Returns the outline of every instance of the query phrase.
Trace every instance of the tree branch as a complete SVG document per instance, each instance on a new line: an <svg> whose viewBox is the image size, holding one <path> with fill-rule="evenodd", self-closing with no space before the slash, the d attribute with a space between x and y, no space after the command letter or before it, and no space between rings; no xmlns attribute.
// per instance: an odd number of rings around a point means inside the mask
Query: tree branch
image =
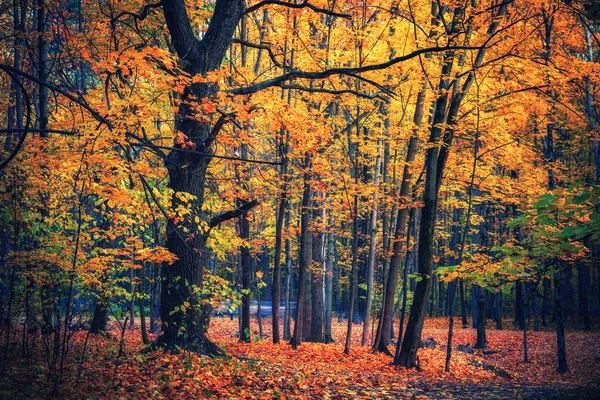
<svg viewBox="0 0 600 400"><path fill-rule="evenodd" d="M282 64L278 62L270 46L265 45L261 44L256 44L245 41L240 40L234 38L231 43L239 44L248 47L258 49L262 49L267 51L272 62L279 68L283 68Z"/></svg>
<svg viewBox="0 0 600 400"><path fill-rule="evenodd" d="M339 13L326 9L315 6L311 4L306 0L299 4L289 3L284 1L276 0L264 0L256 4L247 8L245 12L247 14L251 13L264 6L269 5L278 5L296 9L308 8L318 13L350 20L352 17L348 14Z"/></svg>
<svg viewBox="0 0 600 400"><path fill-rule="evenodd" d="M201 157L205 157L238 161L260 164L275 165L280 165L283 163L279 162L251 159L236 157L219 155L192 150L179 148L175 147L165 146L156 145L148 143L129 143L130 146L137 147L143 147L153 149L165 149L167 150L194 154Z"/></svg>
<svg viewBox="0 0 600 400"><path fill-rule="evenodd" d="M411 59L417 57L422 54L444 52L450 50L480 50L481 46L447 46L443 47L435 47L419 49L403 56L396 57L384 63L374 64L354 68L346 67L333 68L317 72L307 72L298 70L294 70L277 77L270 79L248 86L227 90L228 93L239 95L252 94L270 87L277 86L285 82L295 78L316 79L323 79L335 75L341 75L353 77L359 79L364 79L356 74L371 71L380 70ZM369 81L373 85L375 82ZM376 86L381 87L381 85Z"/></svg>
<svg viewBox="0 0 600 400"><path fill-rule="evenodd" d="M349 89L338 90L334 90L322 88L314 88L306 87L301 85L293 84L283 84L277 85L283 89L294 89L310 93L323 93L336 95L347 94L351 94L360 97L372 100L377 98L381 98L378 94L374 95L370 95L366 93L364 93Z"/></svg>
<svg viewBox="0 0 600 400"><path fill-rule="evenodd" d="M29 128L26 132L39 133L54 133L69 136L73 136L78 135L78 131L72 131L53 129L45 129L33 128ZM27 130L24 128L13 128L9 129L5 128L6 129L0 129L0 133L19 133Z"/></svg>
<svg viewBox="0 0 600 400"><path fill-rule="evenodd" d="M88 111L96 120L105 125L111 130L113 129L113 124L87 104L84 99L54 85L25 72L6 64L0 64L0 69L23 77L31 81L47 87L51 90L61 94L82 107Z"/></svg>
<svg viewBox="0 0 600 400"><path fill-rule="evenodd" d="M148 15L149 11L152 9L157 8L163 5L162 1L159 2L142 6L137 14L128 11L124 11L120 13L116 16L110 19L111 25L114 26L117 21L124 16L130 16L137 20L141 21L145 19Z"/></svg>
<svg viewBox="0 0 600 400"><path fill-rule="evenodd" d="M209 222L209 227L212 228L218 225L223 222L237 217L248 212L259 204L258 200L254 200L245 203L236 209L225 212L212 218Z"/></svg>

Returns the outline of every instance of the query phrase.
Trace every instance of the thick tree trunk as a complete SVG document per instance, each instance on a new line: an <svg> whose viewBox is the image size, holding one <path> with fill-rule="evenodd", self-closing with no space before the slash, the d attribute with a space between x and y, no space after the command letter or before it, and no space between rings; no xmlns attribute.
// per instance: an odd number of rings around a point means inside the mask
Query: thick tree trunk
<svg viewBox="0 0 600 400"><path fill-rule="evenodd" d="M161 318L164 330L157 343L175 351L178 346L206 354L221 353L219 348L206 339L205 333L208 327L211 309L195 294L203 287L203 270L206 264L206 241L209 235L193 218L181 220L175 216L168 220L166 247L179 258L171 265L163 265L161 276ZM202 74L219 69L233 36L234 32L245 10L245 2L241 0L218 0L206 33L201 41L197 40L187 14L184 0L172 0L163 3L162 8L173 46L186 72L192 75ZM174 151L166 161L169 177L169 186L173 191L172 203L174 208L183 202L176 196L180 192L187 192L195 197L185 206L192 210L202 210L207 169L211 158L181 151ZM175 120L175 128L189 139L199 153L212 154L211 145L214 141L214 133L205 118L198 118L196 110L185 102L189 99L211 98L219 88L212 84L194 83L185 89ZM175 143L176 149L182 145ZM190 232L200 232L193 236Z"/></svg>
<svg viewBox="0 0 600 400"><path fill-rule="evenodd" d="M95 308L91 324L89 330L90 333L95 334L100 334L105 332L107 328L108 318L108 310L107 306L104 302L99 299L95 299Z"/></svg>

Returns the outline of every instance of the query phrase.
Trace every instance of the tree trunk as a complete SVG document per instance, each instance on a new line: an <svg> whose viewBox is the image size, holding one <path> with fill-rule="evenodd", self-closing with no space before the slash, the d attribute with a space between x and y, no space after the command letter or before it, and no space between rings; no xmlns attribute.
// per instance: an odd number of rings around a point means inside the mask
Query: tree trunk
<svg viewBox="0 0 600 400"><path fill-rule="evenodd" d="M392 329L393 319L392 313L394 304L394 300L397 287L402 257L402 253L407 223L407 218L409 214L409 210L406 204L409 200L409 197L413 174L411 168L417 152L418 142L418 130L422 125L426 90L427 86L424 83L419 93L418 93L415 112L413 120L416 127L409 141L402 178L399 196L400 202L396 218L396 226L392 248L392 254L387 279L385 283L381 316L378 326L377 338L373 347L373 351L383 352L391 356L392 355L388 348L391 341L391 337L390 333Z"/></svg>
<svg viewBox="0 0 600 400"><path fill-rule="evenodd" d="M549 314L549 295L551 282L549 278L544 276L542 286L543 284L543 288L542 311L541 318L542 322L542 326L547 326L547 317Z"/></svg>
<svg viewBox="0 0 600 400"><path fill-rule="evenodd" d="M285 244L286 270L285 299L284 329L284 340L291 340L291 333L290 329L291 319L291 305L292 287L293 281L292 276L293 272L292 265L292 247L291 238L287 237ZM286 210L286 228L290 225L291 219L291 210L289 204Z"/></svg>
<svg viewBox="0 0 600 400"><path fill-rule="evenodd" d="M324 341L323 332L323 306L324 284L325 284L323 270L324 263L323 256L324 237L323 233L317 233L313 238L312 246L313 260L314 265L311 269L312 285L311 298L311 312L310 341L321 343ZM319 211L319 207L315 207L315 217Z"/></svg>
<svg viewBox="0 0 600 400"><path fill-rule="evenodd" d="M129 320L129 324L128 329L133 330L135 326L136 313L135 312L136 286L134 282L135 276L135 272L133 268L129 268L129 276L130 294L131 298L129 308L129 313L130 315Z"/></svg>
<svg viewBox="0 0 600 400"><path fill-rule="evenodd" d="M564 327L564 322L562 314L563 305L562 292L561 271L557 270L554 275L554 300L555 304L554 307L557 338L557 353L558 363L557 372L561 373L565 373L569 371L567 362L566 347Z"/></svg>
<svg viewBox="0 0 600 400"><path fill-rule="evenodd" d="M166 248L179 258L171 265L163 265L161 276L162 280L161 295L161 318L164 330L157 343L175 351L178 346L206 354L221 353L220 349L205 338L205 334L208 327L211 309L196 294L203 285L203 270L206 263L206 241L209 235L192 218L183 220L173 217L168 219ZM171 38L171 42L186 72L192 75L202 74L219 69L233 36L235 30L245 10L245 2L241 0L217 0L208 28L201 41L197 40L187 14L184 0L171 0L163 3L163 12ZM182 203L176 195L180 192L187 192L195 197L183 206L200 213L203 207L206 173L211 157L175 150L166 161L169 177L169 188L173 190L172 203L174 209ZM176 131L184 134L199 153L212 154L214 137L210 124L187 103L189 99L211 98L218 90L215 84L195 83L185 88L175 120ZM180 143L174 143L176 149L182 148ZM199 232L196 236L185 232Z"/></svg>
<svg viewBox="0 0 600 400"><path fill-rule="evenodd" d="M495 311L496 324L496 328L497 330L501 330L503 329L502 322L502 299L503 295L501 291L500 291L496 293L495 299L496 313Z"/></svg>
<svg viewBox="0 0 600 400"><path fill-rule="evenodd" d="M350 352L351 338L353 319L354 308L357 294L358 274L358 195L354 194L353 216L352 214L353 221L352 230L352 258L349 285L349 307L347 323L347 330L344 349L344 354L349 354Z"/></svg>
<svg viewBox="0 0 600 400"><path fill-rule="evenodd" d="M515 299L515 309L514 324L518 324L519 330L524 330L524 318L522 318L522 314L524 313L523 304L524 303L523 298L523 285L521 281L517 281L515 284L515 290L516 294Z"/></svg>
<svg viewBox="0 0 600 400"><path fill-rule="evenodd" d="M301 213L300 254L300 260L298 282L298 291L296 305L296 316L293 335L291 341L292 346L295 350L301 345L303 338L304 303L305 291L305 277L309 274L309 270L312 260L312 234L310 231L311 218L312 214L311 208L312 204L312 191L310 181L310 177L306 171L304 177L304 188L302 200ZM308 152L305 156L304 167L307 172L311 162Z"/></svg>
<svg viewBox="0 0 600 400"><path fill-rule="evenodd" d="M108 309L106 304L100 299L96 298L95 303L95 308L91 324L89 330L90 333L95 334L100 334L106 332L108 320Z"/></svg>
<svg viewBox="0 0 600 400"><path fill-rule="evenodd" d="M239 337L240 341L251 342L250 325L250 306L251 280L252 276L251 271L251 267L252 259L248 245L244 243L239 248L240 254L239 269L242 285L242 300L240 310L241 315ZM239 219L239 236L243 241L247 241L249 238L249 221L245 215L241 215Z"/></svg>
<svg viewBox="0 0 600 400"><path fill-rule="evenodd" d="M373 195L373 207L369 227L370 232L369 255L367 267L367 289L366 302L364 314L361 344L363 346L367 346L371 335L371 315L373 292L373 277L376 260L377 241L376 243L377 225L378 201L378 191L382 158L382 142L380 138L378 142L378 150L375 167L374 180L375 193Z"/></svg>
<svg viewBox="0 0 600 400"><path fill-rule="evenodd" d="M431 146L426 150L425 167L425 183L419 233L418 248L417 272L420 280L416 283L410 315L399 355L394 361L394 365L401 365L407 368L417 368L417 352L420 345L421 336L431 285L431 277L433 270L433 253L435 222L437 209L438 193L438 174L442 174L438 167L439 147L432 145L437 142L441 135L441 125L445 119L445 113L448 95L449 82L448 78L454 58L454 52L448 52L445 57L440 86L441 94L437 101L436 110L433 120L429 142Z"/></svg>
<svg viewBox="0 0 600 400"><path fill-rule="evenodd" d="M325 334L324 341L326 344L334 342L332 335L332 314L333 306L332 308L333 294L333 263L335 240L335 235L331 232L327 236L326 270L325 285ZM332 224L332 219L330 219L330 227Z"/></svg>
<svg viewBox="0 0 600 400"><path fill-rule="evenodd" d="M475 347L476 348L482 349L487 347L486 328L486 292L484 288L478 286L477 293L477 335ZM475 320L475 314L474 317Z"/></svg>
<svg viewBox="0 0 600 400"><path fill-rule="evenodd" d="M283 163L281 167L280 174L284 180L280 194L276 220L275 235L275 241L274 264L272 278L272 331L273 343L276 344L280 342L280 332L279 323L280 319L281 277L282 234L283 230L283 226L287 204L287 157L282 154Z"/></svg>
<svg viewBox="0 0 600 400"><path fill-rule="evenodd" d="M590 269L585 264L581 263L577 265L578 276L579 308L581 318L583 322L584 328L585 331L591 330L591 323L589 301L589 283L591 279L590 275Z"/></svg>

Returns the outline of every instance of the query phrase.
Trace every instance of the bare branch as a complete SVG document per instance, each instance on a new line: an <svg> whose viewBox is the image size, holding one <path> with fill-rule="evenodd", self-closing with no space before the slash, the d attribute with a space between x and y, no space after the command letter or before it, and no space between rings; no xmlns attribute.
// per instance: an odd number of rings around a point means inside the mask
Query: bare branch
<svg viewBox="0 0 600 400"><path fill-rule="evenodd" d="M258 200L254 200L245 203L236 209L225 212L212 218L209 222L209 227L212 228L218 225L223 222L237 217L248 212L259 204Z"/></svg>
<svg viewBox="0 0 600 400"><path fill-rule="evenodd" d="M129 143L130 146L137 147L143 147L153 149L164 149L172 151L194 154L201 157L207 157L220 159L224 159L236 161L246 162L259 164L276 165L281 165L281 162L268 161L264 160L259 160L236 157L219 155L191 150L187 149L183 149L175 147L165 146L156 145L148 143Z"/></svg>
<svg viewBox="0 0 600 400"><path fill-rule="evenodd" d="M31 128L27 130L27 132L38 133L54 133L69 136L74 136L80 134L76 131L73 131L53 129L47 129ZM26 131L26 128L14 128L8 129L0 129L0 133L18 133Z"/></svg>
<svg viewBox="0 0 600 400"><path fill-rule="evenodd" d="M312 88L294 84L283 84L277 85L283 89L294 89L310 93L323 93L336 95L347 94L351 94L360 97L372 100L377 98L381 98L378 94L374 95L370 95L366 93L348 89L338 90L334 90L322 88Z"/></svg>
<svg viewBox="0 0 600 400"><path fill-rule="evenodd" d="M139 12L136 14L128 11L124 11L120 13L111 19L111 25L115 26L114 25L118 20L124 16L130 16L137 20L142 21L147 17L150 10L156 8L161 7L164 3L161 1L157 3L148 4L141 7Z"/></svg>
<svg viewBox="0 0 600 400"><path fill-rule="evenodd" d="M239 44L244 46L253 48L258 49L262 49L267 51L273 63L279 68L283 68L282 64L278 62L270 46L262 44L256 44L241 40L233 38L232 43Z"/></svg>
<svg viewBox="0 0 600 400"><path fill-rule="evenodd" d="M278 5L296 9L308 8L318 13L350 20L352 18L351 15L340 13L334 12L334 11L318 7L311 4L306 0L304 2L296 4L278 0L264 0L256 4L247 8L245 12L247 14L251 13L264 6L269 5Z"/></svg>
<svg viewBox="0 0 600 400"><path fill-rule="evenodd" d="M51 90L61 94L82 107L90 113L96 120L105 125L111 130L113 129L113 124L87 104L84 99L69 92L59 87L25 72L6 64L0 64L0 69L23 77L39 84L45 86Z"/></svg>
<svg viewBox="0 0 600 400"><path fill-rule="evenodd" d="M288 81L295 78L316 79L323 79L335 75L339 75L348 76L363 80L365 79L356 74L370 71L381 70L402 62L409 60L423 54L444 52L450 50L480 50L481 46L446 46L444 47L435 47L419 49L403 56L396 57L386 62L377 64L373 64L355 68L347 67L332 68L317 72L307 72L298 70L294 70L277 77L260 82L246 87L242 87L228 90L227 92L238 95L251 94L275 86L279 86L284 82ZM374 84L373 80L368 82ZM381 85L375 85L381 88Z"/></svg>

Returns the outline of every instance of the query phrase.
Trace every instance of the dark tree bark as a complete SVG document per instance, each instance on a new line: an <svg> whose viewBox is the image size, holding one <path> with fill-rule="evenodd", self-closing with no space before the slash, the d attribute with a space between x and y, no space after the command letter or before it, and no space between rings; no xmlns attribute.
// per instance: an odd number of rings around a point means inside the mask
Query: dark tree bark
<svg viewBox="0 0 600 400"><path fill-rule="evenodd" d="M462 328L467 328L468 326L466 304L464 286L463 280L459 278L459 292L460 300L461 314L461 318Z"/></svg>
<svg viewBox="0 0 600 400"><path fill-rule="evenodd" d="M334 342L332 335L332 327L331 323L332 321L333 299L333 289L334 281L333 283L334 267L334 256L335 236L331 231L327 236L326 268L325 286L325 328L324 341L326 344ZM330 220L330 222L330 227L332 224Z"/></svg>
<svg viewBox="0 0 600 400"><path fill-rule="evenodd" d="M242 300L240 310L239 309L241 315L240 322L239 337L240 341L251 342L250 323L250 302L252 270L252 259L249 248L246 244L242 244L240 248L239 273L241 277L242 287ZM249 239L249 222L245 214L244 214L239 217L239 237L245 241Z"/></svg>
<svg viewBox="0 0 600 400"><path fill-rule="evenodd" d="M413 173L412 174L411 164L414 160L416 156L418 145L418 139L417 132L422 123L426 90L427 86L424 84L417 97L416 107L413 121L416 127L413 135L409 140L399 196L401 204L399 206L396 218L396 226L392 248L392 254L387 279L385 283L383 303L381 317L378 324L376 338L373 348L373 351L383 352L391 356L392 355L388 348L391 342L391 335L393 320L393 314L394 300L398 282L407 223L407 218L409 214L409 209L406 204L409 200L410 191Z"/></svg>
<svg viewBox="0 0 600 400"><path fill-rule="evenodd" d="M432 146L427 149L425 163L425 183L419 233L417 271L420 279L415 288L410 315L399 355L394 361L394 365L401 365L407 368L417 368L417 352L420 345L421 336L431 285L431 277L433 269L433 255L434 233L438 196L438 176L441 172L438 167L439 148ZM431 144L437 142L441 135L441 125L445 119L445 112L448 99L448 91L450 83L448 78L451 71L454 58L454 51L449 51L445 56L440 85L441 94L438 98L429 140ZM453 24L457 24L456 15Z"/></svg>
<svg viewBox="0 0 600 400"><path fill-rule="evenodd" d="M209 235L191 218L182 222L170 217L167 226L166 248L179 257L172 265L162 267L161 316L164 331L155 343L175 351L178 346L205 354L220 353L220 349L206 338L211 308L201 302L196 293L203 285L203 270L207 262L206 241ZM241 0L217 0L209 26L202 40L196 38L183 0L163 1L163 12L173 46L179 58L181 67L190 75L205 74L219 68L233 37L234 32L245 10L245 2ZM173 191L172 203L174 207L181 203L176 194L184 191L196 197L188 204L192 210L203 210L206 173L211 157L174 150L166 161L169 177L169 186ZM175 118L175 129L189 138L199 153L212 154L213 133L209 122L204 118L197 118L196 112L186 101L192 98L211 98L219 90L215 84L195 83L185 88L180 106ZM200 232L193 235L188 232ZM176 142L175 147L181 148Z"/></svg>
<svg viewBox="0 0 600 400"><path fill-rule="evenodd" d="M557 372L561 373L565 373L569 371L567 361L565 336L564 327L564 321L562 313L562 298L561 271L557 270L554 275L554 300L555 304L554 307L557 338L557 355L558 363Z"/></svg>
<svg viewBox="0 0 600 400"><path fill-rule="evenodd" d="M475 348L483 349L487 347L486 328L486 292L484 288L478 286L477 295L477 301L478 305L476 319L477 317L477 334Z"/></svg>
<svg viewBox="0 0 600 400"><path fill-rule="evenodd" d="M367 264L367 287L366 302L364 310L363 327L361 342L361 346L367 346L369 342L371 334L371 318L373 294L373 286L374 272L376 260L377 242L376 243L377 226L378 204L378 191L382 158L382 144L380 139L377 146L378 151L376 161L373 183L376 189L373 195L373 207L369 224L369 254Z"/></svg>
<svg viewBox="0 0 600 400"><path fill-rule="evenodd" d="M311 320L309 341L321 343L324 341L323 316L324 308L323 295L325 282L323 272L323 244L324 238L322 232L318 232L313 236L312 247L313 265L311 269L312 290L311 291ZM315 206L314 217L317 217L320 208Z"/></svg>
<svg viewBox="0 0 600 400"><path fill-rule="evenodd" d="M524 312L523 305L524 304L523 297L524 299L523 292L523 283L520 281L516 281L515 286L515 309L514 324L518 324L519 330L524 330L524 318L521 317Z"/></svg>
<svg viewBox="0 0 600 400"><path fill-rule="evenodd" d="M100 299L95 299L95 308L91 324L89 330L90 333L95 334L100 334L105 332L107 328L108 318L108 309L106 304Z"/></svg>
<svg viewBox="0 0 600 400"><path fill-rule="evenodd" d="M495 313L496 323L496 328L497 330L501 330L503 329L502 322L502 315L503 317L502 308L502 299L503 295L500 291L496 293L495 300L495 305L496 309Z"/></svg>
<svg viewBox="0 0 600 400"><path fill-rule="evenodd" d="M284 326L284 340L291 340L291 303L293 279L292 278L293 273L292 264L292 247L291 238L287 237L285 244L286 270L285 285L285 303ZM291 211L289 203L285 212L285 222L286 228L291 223Z"/></svg>
<svg viewBox="0 0 600 400"><path fill-rule="evenodd" d="M358 276L358 217L358 195L354 195L353 215L352 236L352 258L349 285L349 300L347 324L347 330L344 349L344 354L350 354L351 337L353 320L353 316L357 294ZM359 181L356 179L355 184Z"/></svg>
<svg viewBox="0 0 600 400"><path fill-rule="evenodd" d="M291 342L294 349L301 345L303 338L304 304L305 290L305 277L310 274L309 270L312 260L312 234L310 228L312 213L311 209L312 203L312 190L310 180L310 176L305 172L304 179L304 188L301 209L301 228L300 247L299 252L300 260L298 282L298 289L296 305L296 318L294 324L294 330ZM311 158L309 154L305 154L304 167L306 172L311 164Z"/></svg>
<svg viewBox="0 0 600 400"><path fill-rule="evenodd" d="M280 340L280 330L279 325L280 317L281 281L282 235L286 209L287 209L287 156L282 154L283 162L280 173L284 180L279 197L275 230L275 241L274 264L272 278L272 321L273 343L277 344ZM286 144L281 148L286 149Z"/></svg>
<svg viewBox="0 0 600 400"><path fill-rule="evenodd" d="M591 330L591 322L589 302L589 283L591 279L590 268L583 264L577 264L578 277L578 281L579 303L579 310L582 321L584 326L584 330Z"/></svg>
<svg viewBox="0 0 600 400"><path fill-rule="evenodd" d="M543 288L542 301L541 320L542 326L547 326L547 318L549 314L549 296L551 284L551 280L547 277L544 277L542 282Z"/></svg>

